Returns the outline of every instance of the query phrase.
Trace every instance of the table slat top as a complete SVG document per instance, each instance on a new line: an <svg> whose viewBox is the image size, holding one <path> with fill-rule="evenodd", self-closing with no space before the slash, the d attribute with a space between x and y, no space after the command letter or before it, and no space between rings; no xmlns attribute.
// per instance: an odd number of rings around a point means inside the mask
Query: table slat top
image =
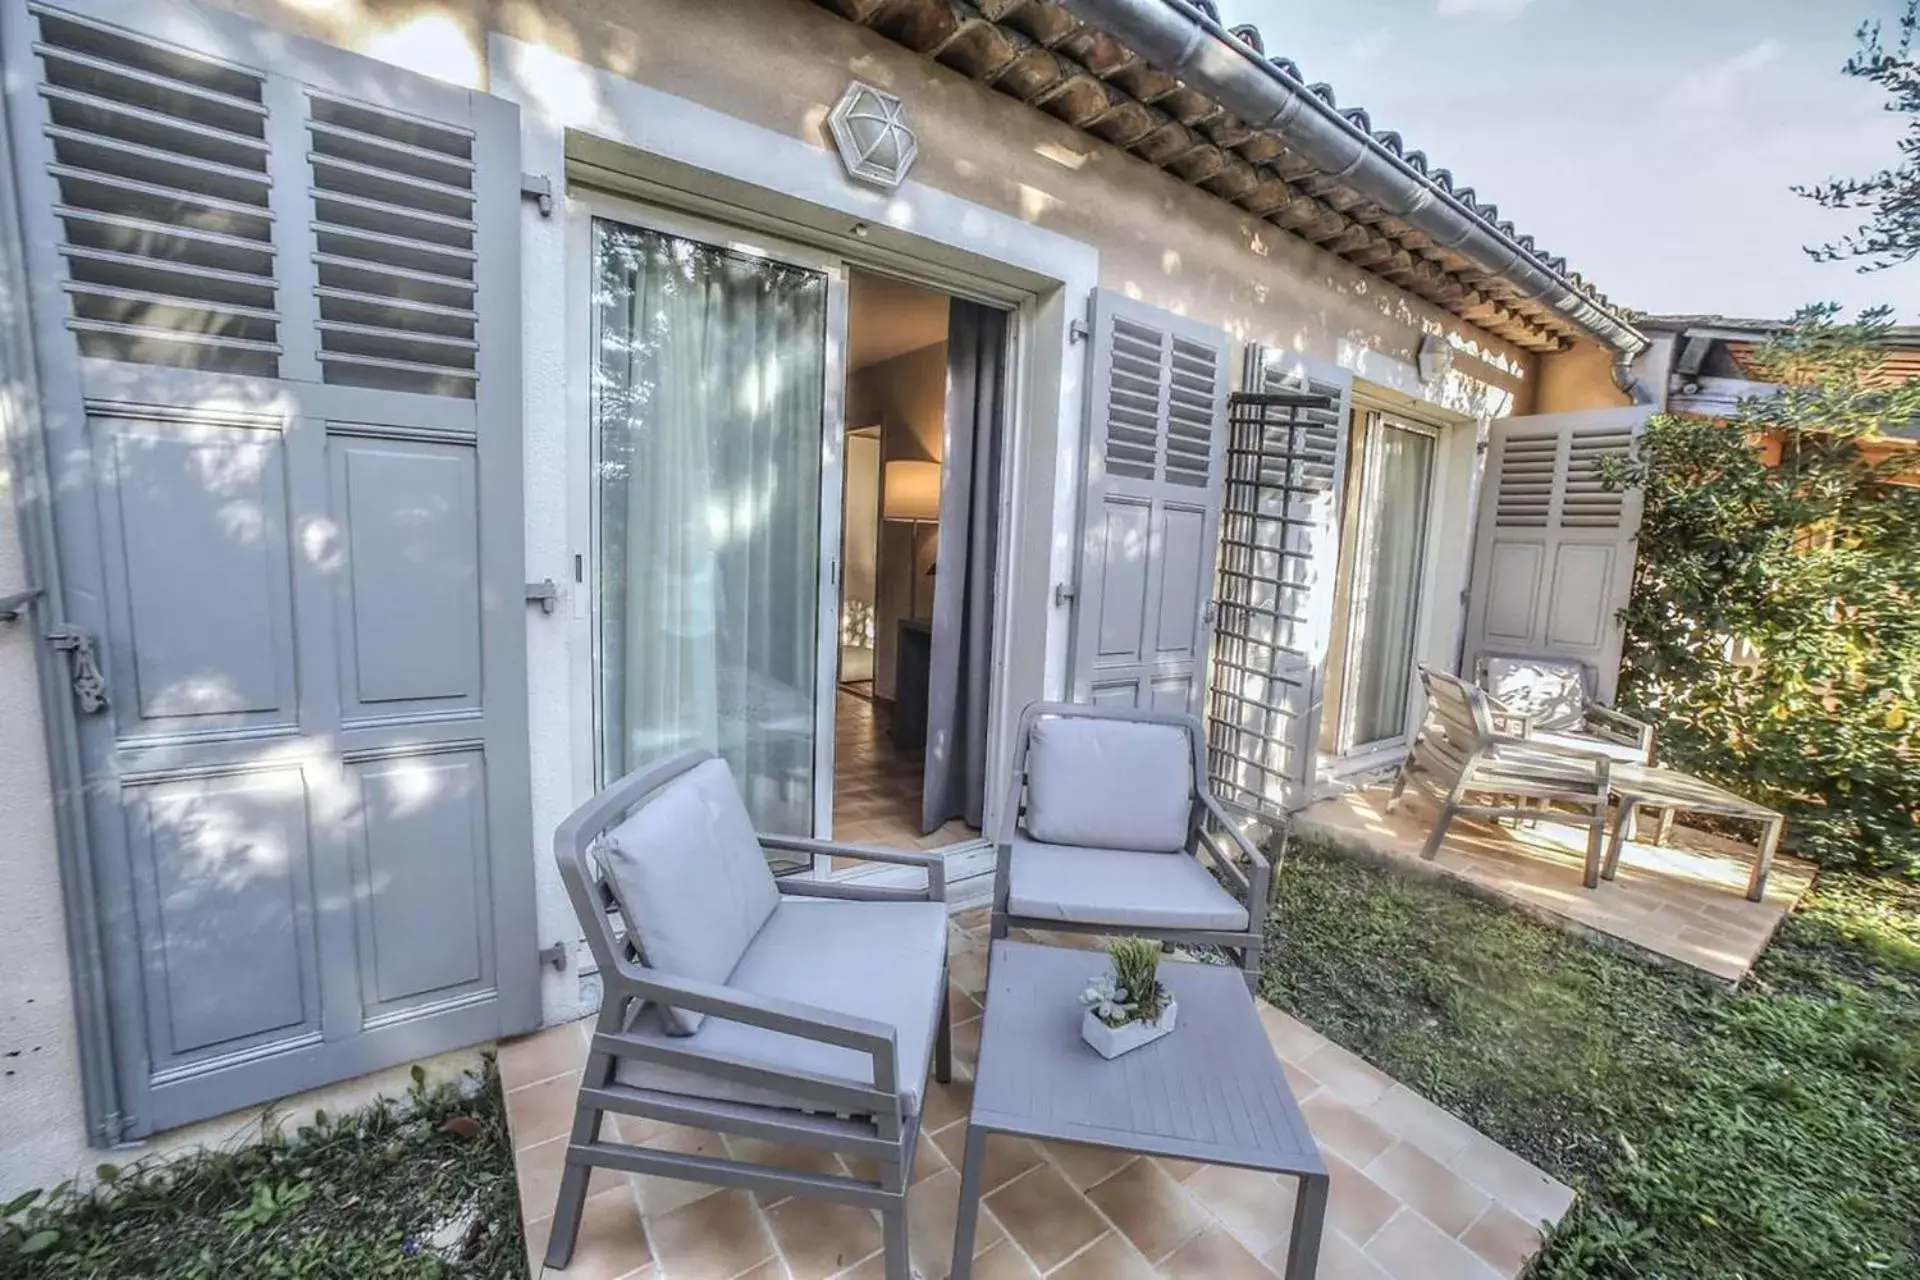
<svg viewBox="0 0 1920 1280"><path fill-rule="evenodd" d="M1321 1174L1326 1167L1261 1024L1239 969L1190 963L1163 963L1159 975L1180 1007L1173 1033L1108 1062L1080 1037L1080 993L1106 963L1104 954L1000 940L993 947L971 1122L987 1130L1293 1174Z"/></svg>
<svg viewBox="0 0 1920 1280"><path fill-rule="evenodd" d="M1610 770L1611 789L1616 796L1631 796L1656 807L1668 806L1761 819L1780 817L1777 811L1699 778L1674 770L1655 766L1615 763Z"/></svg>

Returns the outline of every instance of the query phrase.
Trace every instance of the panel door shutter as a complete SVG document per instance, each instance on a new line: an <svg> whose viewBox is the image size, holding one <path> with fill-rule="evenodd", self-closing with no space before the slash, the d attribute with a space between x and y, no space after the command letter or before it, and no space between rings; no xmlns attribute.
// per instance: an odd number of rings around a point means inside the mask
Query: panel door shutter
<svg viewBox="0 0 1920 1280"><path fill-rule="evenodd" d="M1343 371L1256 346L1249 348L1245 384L1249 394L1233 397L1209 719L1210 767L1218 793L1247 809L1285 813L1311 800L1337 577L1350 413L1351 377Z"/></svg>
<svg viewBox="0 0 1920 1280"><path fill-rule="evenodd" d="M100 1141L129 1138L537 1024L526 735L518 306L518 118L514 106L174 0L2 0L12 128L48 440L59 470L53 512L62 589L55 632L81 687L73 711L86 790L85 825L114 1060L85 1065L112 1105L94 1120Z"/></svg>
<svg viewBox="0 0 1920 1280"><path fill-rule="evenodd" d="M1071 685L1075 701L1200 714L1210 632L1209 610L1219 521L1228 383L1228 336L1223 332L1103 289L1094 291L1091 331L1092 373L1088 395L1088 442L1072 646Z"/></svg>
<svg viewBox="0 0 1920 1280"><path fill-rule="evenodd" d="M1640 490L1610 490L1602 480L1605 458L1627 456L1652 410L1646 406L1498 420L1491 427L1470 586L1465 657L1470 672L1488 654L1546 655L1579 659L1595 671L1598 698L1610 702L1618 673L1624 631L1619 616L1630 595L1642 501Z"/></svg>

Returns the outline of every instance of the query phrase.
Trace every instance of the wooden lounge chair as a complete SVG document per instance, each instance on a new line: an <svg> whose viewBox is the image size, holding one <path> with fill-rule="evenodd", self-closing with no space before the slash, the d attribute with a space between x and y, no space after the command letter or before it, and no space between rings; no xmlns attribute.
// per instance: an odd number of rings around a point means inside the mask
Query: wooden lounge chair
<svg viewBox="0 0 1920 1280"><path fill-rule="evenodd" d="M1548 804L1564 808L1557 818L1589 828L1585 881L1588 888L1597 886L1605 843L1611 761L1606 754L1522 737L1501 727L1485 691L1453 676L1421 666L1419 672L1428 700L1425 721L1396 779L1386 807L1391 813L1411 782L1440 804L1440 812L1420 856L1434 859L1455 816L1463 814L1490 819L1536 819Z"/></svg>
<svg viewBox="0 0 1920 1280"><path fill-rule="evenodd" d="M689 752L619 779L561 823L554 841L561 874L599 969L604 993L579 1094L545 1260L560 1270L570 1262L593 1166L851 1204L881 1212L886 1280L905 1280L909 1273L906 1204L929 1066L942 1083L950 1078L943 864L939 856L755 834L727 765L706 752ZM602 1133L609 1111L843 1154L872 1177L830 1175L625 1144ZM892 889L772 876L768 852L899 863L926 868L925 889Z"/></svg>
<svg viewBox="0 0 1920 1280"><path fill-rule="evenodd" d="M1655 732L1651 725L1594 701L1592 670L1585 663L1572 659L1487 653L1477 662L1477 680L1486 693L1498 727L1528 740L1589 751L1599 751L1620 763L1651 764Z"/></svg>
<svg viewBox="0 0 1920 1280"><path fill-rule="evenodd" d="M1238 957L1250 987L1257 983L1271 876L1270 863L1239 830L1207 786L1203 730L1192 716L1074 704L1036 703L1024 710L1018 730L1012 779L999 837L991 936L1004 939L1011 927L1145 937L1223 947ZM1198 856L1203 849L1219 877Z"/></svg>

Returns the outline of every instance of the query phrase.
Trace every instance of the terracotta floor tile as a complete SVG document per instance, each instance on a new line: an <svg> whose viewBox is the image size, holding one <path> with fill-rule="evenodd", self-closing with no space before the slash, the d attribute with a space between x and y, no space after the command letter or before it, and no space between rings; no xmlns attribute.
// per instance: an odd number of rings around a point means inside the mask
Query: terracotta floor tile
<svg viewBox="0 0 1920 1280"><path fill-rule="evenodd" d="M1139 1157L1132 1153L1115 1149L1060 1142L1048 1142L1041 1145L1045 1153L1073 1186L1082 1190L1109 1177Z"/></svg>
<svg viewBox="0 0 1920 1280"><path fill-rule="evenodd" d="M1188 1191L1254 1253L1264 1256L1277 1247L1283 1246L1290 1234L1299 1180L1254 1170L1215 1166L1200 1170L1184 1184Z"/></svg>
<svg viewBox="0 0 1920 1280"><path fill-rule="evenodd" d="M1385 1271L1368 1257L1360 1247L1338 1232L1330 1231L1323 1236L1316 1280L1416 1280L1416 1277L1396 1277ZM1267 1255L1264 1260L1279 1274L1285 1263L1284 1253Z"/></svg>
<svg viewBox="0 0 1920 1280"><path fill-rule="evenodd" d="M956 1121L966 1119L972 1104L973 1087L971 1081L963 1079L957 1075L951 1083L945 1084L929 1080L922 1104L922 1118L923 1132L927 1134L937 1133Z"/></svg>
<svg viewBox="0 0 1920 1280"><path fill-rule="evenodd" d="M516 1151L514 1159L520 1205L541 1217L553 1212L564 1169L568 1140L565 1136ZM627 1174L605 1168L594 1168L589 1179L589 1196L617 1189L632 1190Z"/></svg>
<svg viewBox="0 0 1920 1280"><path fill-rule="evenodd" d="M1403 1209L1363 1247L1367 1256L1392 1275L1423 1280L1509 1280L1470 1250L1410 1209Z"/></svg>
<svg viewBox="0 0 1920 1280"><path fill-rule="evenodd" d="M989 952L985 946L967 948L949 955L949 977L964 991L977 997L985 991L988 971Z"/></svg>
<svg viewBox="0 0 1920 1280"><path fill-rule="evenodd" d="M570 1133L578 1091L577 1077L570 1073L517 1089L506 1096L509 1129L516 1149L541 1143Z"/></svg>
<svg viewBox="0 0 1920 1280"><path fill-rule="evenodd" d="M985 1158L980 1183L982 1195L989 1193L1041 1163L1042 1159L1039 1149L1031 1141L999 1134L990 1134L985 1145ZM964 1171L965 1125L955 1125L943 1130L934 1140L946 1160L956 1171Z"/></svg>
<svg viewBox="0 0 1920 1280"><path fill-rule="evenodd" d="M1256 1008L1269 1041L1283 1061L1302 1063L1329 1043L1325 1036L1261 999L1256 1001Z"/></svg>
<svg viewBox="0 0 1920 1280"><path fill-rule="evenodd" d="M1043 1271L1053 1268L1092 1242L1108 1228L1084 1198L1051 1166L1043 1163L985 1198L986 1205L1025 1254Z"/></svg>
<svg viewBox="0 0 1920 1280"><path fill-rule="evenodd" d="M751 1138L738 1135L723 1135L723 1142L727 1154L738 1161L784 1170L842 1176L846 1171L838 1155L827 1149ZM785 1198L784 1194L757 1193L763 1205L771 1205Z"/></svg>
<svg viewBox="0 0 1920 1280"><path fill-rule="evenodd" d="M635 1178L641 1203L649 1218L658 1217L713 1194L717 1188L709 1184L642 1173ZM728 1158L722 1135L672 1124L645 1143L648 1148L667 1152L716 1158Z"/></svg>
<svg viewBox="0 0 1920 1280"><path fill-rule="evenodd" d="M570 1280L621 1280L654 1260L650 1239L631 1191L623 1186L590 1197L583 1208L574 1251L564 1275ZM542 1221L539 1233L539 1257L543 1257L551 1227L551 1218ZM529 1230L529 1245L533 1244L533 1232Z"/></svg>
<svg viewBox="0 0 1920 1280"><path fill-rule="evenodd" d="M1484 1140L1472 1126L1403 1085L1396 1083L1365 1114L1400 1141L1407 1142L1447 1165L1476 1140Z"/></svg>
<svg viewBox="0 0 1920 1280"><path fill-rule="evenodd" d="M587 1041L577 1024L567 1023L501 1043L498 1050L498 1066L502 1089L509 1092L529 1084L577 1071L583 1066L587 1055Z"/></svg>
<svg viewBox="0 0 1920 1280"><path fill-rule="evenodd" d="M765 1220L794 1280L825 1280L882 1248L882 1229L874 1213L867 1209L815 1199L791 1197L778 1206L765 1211Z"/></svg>
<svg viewBox="0 0 1920 1280"><path fill-rule="evenodd" d="M1160 1274L1170 1280L1272 1280L1273 1272L1234 1238L1224 1227L1214 1225L1193 1237L1159 1266Z"/></svg>
<svg viewBox="0 0 1920 1280"><path fill-rule="evenodd" d="M961 1175L950 1170L934 1176L914 1189L908 1200L910 1249L913 1265L929 1280L939 1280L950 1273ZM1005 1233L992 1213L983 1211L977 1220L974 1251L976 1255L1000 1240Z"/></svg>
<svg viewBox="0 0 1920 1280"><path fill-rule="evenodd" d="M1005 1239L974 1259L972 1274L975 1280L1039 1280L1041 1274L1011 1241Z"/></svg>
<svg viewBox="0 0 1920 1280"><path fill-rule="evenodd" d="M1365 1174L1450 1236L1459 1236L1491 1206L1493 1199L1425 1152L1405 1142L1398 1142L1364 1168Z"/></svg>
<svg viewBox="0 0 1920 1280"><path fill-rule="evenodd" d="M1048 1280L1157 1280L1158 1272L1117 1233L1108 1232L1092 1245L1049 1274Z"/></svg>
<svg viewBox="0 0 1920 1280"><path fill-rule="evenodd" d="M951 1167L934 1140L923 1136L916 1144L913 1171L908 1186L915 1186L925 1179ZM879 1177L878 1162L862 1157L849 1154L841 1157L852 1176L869 1181L877 1181Z"/></svg>
<svg viewBox="0 0 1920 1280"><path fill-rule="evenodd" d="M1164 1157L1153 1157L1154 1161L1172 1178L1177 1182L1185 1182L1208 1166L1194 1162Z"/></svg>
<svg viewBox="0 0 1920 1280"><path fill-rule="evenodd" d="M1357 1168L1335 1154L1325 1153L1330 1179L1327 1227L1342 1232L1357 1243L1364 1245L1403 1207L1399 1199L1375 1183Z"/></svg>
<svg viewBox="0 0 1920 1280"><path fill-rule="evenodd" d="M1183 1188L1150 1160L1136 1160L1084 1193L1146 1258L1157 1262L1212 1221L1208 1214Z"/></svg>
<svg viewBox="0 0 1920 1280"><path fill-rule="evenodd" d="M1466 1149L1452 1164L1453 1170L1490 1195L1494 1200L1528 1221L1557 1221L1572 1203L1573 1195L1571 1190L1489 1139L1481 1138Z"/></svg>
<svg viewBox="0 0 1920 1280"><path fill-rule="evenodd" d="M1459 1237L1463 1243L1504 1276L1518 1276L1540 1247L1542 1237L1538 1226L1521 1218L1499 1204L1494 1204Z"/></svg>
<svg viewBox="0 0 1920 1280"><path fill-rule="evenodd" d="M1302 1105L1301 1110L1314 1137L1323 1150L1338 1153L1356 1165L1364 1167L1393 1144L1396 1139L1357 1107L1340 1100L1324 1089Z"/></svg>
<svg viewBox="0 0 1920 1280"><path fill-rule="evenodd" d="M774 1247L761 1214L748 1193L736 1189L715 1193L661 1215L647 1215L654 1249L665 1271L676 1280L728 1280L774 1255Z"/></svg>
<svg viewBox="0 0 1920 1280"><path fill-rule="evenodd" d="M1363 1110L1374 1105L1396 1083L1388 1075L1356 1055L1338 1045L1330 1043L1299 1064L1309 1074L1321 1082L1323 1089L1352 1106Z"/></svg>
<svg viewBox="0 0 1920 1280"><path fill-rule="evenodd" d="M963 1064L972 1069L978 1062L983 1018L976 1017L963 1021L956 1021L951 1028L951 1044L953 1057L956 1064Z"/></svg>

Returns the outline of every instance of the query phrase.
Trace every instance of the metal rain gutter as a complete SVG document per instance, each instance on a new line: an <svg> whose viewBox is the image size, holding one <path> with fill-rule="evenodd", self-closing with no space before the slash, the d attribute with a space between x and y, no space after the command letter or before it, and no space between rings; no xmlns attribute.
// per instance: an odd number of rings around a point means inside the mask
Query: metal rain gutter
<svg viewBox="0 0 1920 1280"><path fill-rule="evenodd" d="M1249 126L1277 132L1302 159L1414 227L1487 274L1501 278L1530 300L1542 302L1628 360L1650 344L1633 326L1589 299L1579 288L1516 241L1238 39L1187 0L1059 0L1063 7L1119 40L1146 61L1216 100Z"/></svg>

